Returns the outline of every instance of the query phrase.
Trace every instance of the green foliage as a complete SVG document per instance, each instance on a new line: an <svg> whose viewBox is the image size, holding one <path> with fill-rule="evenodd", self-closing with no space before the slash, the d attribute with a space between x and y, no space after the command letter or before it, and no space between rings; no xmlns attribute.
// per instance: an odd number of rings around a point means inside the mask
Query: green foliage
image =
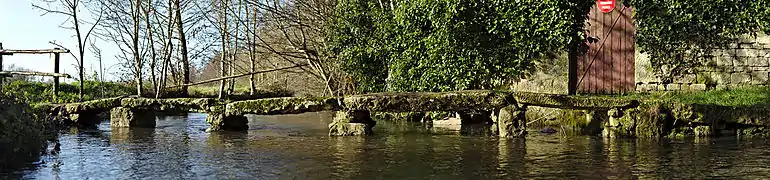
<svg viewBox="0 0 770 180"><path fill-rule="evenodd" d="M336 8L338 17L331 20L327 37L332 51L341 62L344 70L355 78L358 90L362 92L387 91L447 91L473 89L491 89L508 81L526 76L541 59L552 53L565 50L571 42L582 41L582 25L589 9L596 1L530 0L515 1L499 0L486 1L476 0L421 0L393 2L356 0L339 0Z"/></svg>
<svg viewBox="0 0 770 180"><path fill-rule="evenodd" d="M26 165L37 160L41 151L45 149L48 140L52 140L55 136L51 122L46 120L47 117L42 116L38 116L31 114L32 110L27 104L17 101L13 97L0 94L0 171L5 169L16 168Z"/></svg>
<svg viewBox="0 0 770 180"><path fill-rule="evenodd" d="M3 94L12 95L20 101L31 103L60 103L77 102L79 98L78 94L79 90L80 82L66 83L61 83L59 87L59 98L54 100L53 95L52 83L35 82L25 81L13 81L2 86L2 90ZM84 100L92 100L107 97L112 97L126 95L130 95L135 93L135 88L127 84L108 82L100 83L96 81L85 81L84 88ZM104 90L104 94L102 94L102 90Z"/></svg>
<svg viewBox="0 0 770 180"><path fill-rule="evenodd" d="M632 4L637 10L635 17L638 24L637 35L637 45L645 52L649 54L654 71L666 81L685 73L690 73L698 67L704 66L707 59L702 57L709 49L724 48L741 35L752 34L758 31L770 32L770 1L763 0L757 1L733 0L632 0Z"/></svg>

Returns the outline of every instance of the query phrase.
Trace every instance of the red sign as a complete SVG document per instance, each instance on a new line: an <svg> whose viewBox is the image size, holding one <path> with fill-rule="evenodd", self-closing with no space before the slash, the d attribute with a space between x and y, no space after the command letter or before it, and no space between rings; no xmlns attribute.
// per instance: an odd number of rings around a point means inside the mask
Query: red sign
<svg viewBox="0 0 770 180"><path fill-rule="evenodd" d="M597 0L597 5L598 7L602 12L607 13L612 12L613 9L614 11L615 5L615 0Z"/></svg>

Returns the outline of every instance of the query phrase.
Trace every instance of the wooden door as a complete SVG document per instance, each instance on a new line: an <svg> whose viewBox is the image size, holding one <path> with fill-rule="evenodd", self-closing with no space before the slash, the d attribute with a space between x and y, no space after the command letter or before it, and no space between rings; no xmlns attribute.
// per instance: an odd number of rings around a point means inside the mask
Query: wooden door
<svg viewBox="0 0 770 180"><path fill-rule="evenodd" d="M611 12L606 13L601 10L598 4L594 6L590 12L587 27L588 42L586 42L588 46L587 52L577 55L575 67L577 72L577 77L569 77L576 83L570 88L575 88L578 94L617 94L631 92L635 91L634 65L635 45L635 26L633 16L634 9L619 0Z"/></svg>

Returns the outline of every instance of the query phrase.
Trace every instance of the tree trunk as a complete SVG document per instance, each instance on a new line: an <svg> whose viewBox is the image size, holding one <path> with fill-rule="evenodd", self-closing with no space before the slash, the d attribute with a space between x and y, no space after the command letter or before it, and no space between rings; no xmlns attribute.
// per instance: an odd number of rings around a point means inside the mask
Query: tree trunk
<svg viewBox="0 0 770 180"><path fill-rule="evenodd" d="M183 83L190 83L190 63L188 58L188 54L186 36L184 31L182 19L181 14L180 0L175 0L176 22L177 32L179 37L180 45L181 46L179 50L181 54L182 67L183 75ZM188 88L183 86L182 92L184 96L188 96Z"/></svg>
<svg viewBox="0 0 770 180"><path fill-rule="evenodd" d="M79 101L83 101L84 95L84 83L85 85L84 76L84 44L83 39L82 39L80 30L79 21L77 17L77 6L72 6L72 16L74 23L74 29L75 29L78 42L79 58L80 58L78 64L79 75L79 79L80 83L78 91Z"/></svg>
<svg viewBox="0 0 770 180"><path fill-rule="evenodd" d="M156 66L157 58L156 60L157 56L153 39L153 34L152 27L150 23L150 17L149 10L152 6L152 0L148 0L148 7L144 8L143 9L145 17L145 21L147 33L148 42L150 46L151 53L151 57L149 67L149 69L151 77L151 81L152 85L155 90L156 96L157 98L159 92L157 91L158 87L158 83L156 79L155 66Z"/></svg>
<svg viewBox="0 0 770 180"><path fill-rule="evenodd" d="M157 88L156 92L156 98L160 98L164 92L167 80L167 70L172 56L173 50L173 46L172 42L173 36L173 23L169 23L167 26L167 41L164 47L165 55L161 70L160 84ZM173 0L168 0L167 2L169 9L168 14L169 22L173 16L171 9ZM183 95L186 97L186 94Z"/></svg>
<svg viewBox="0 0 770 180"><path fill-rule="evenodd" d="M135 7L133 15L132 13L133 25L133 35L132 39L133 49L133 56L136 63L135 67L136 71L135 82L136 80L137 95L140 96L142 95L142 90L143 86L142 81L142 64L140 56L139 47L139 12L141 8L141 1L137 1Z"/></svg>
<svg viewBox="0 0 770 180"><path fill-rule="evenodd" d="M228 40L227 15L227 4L225 0L220 0L219 14L220 24L220 33L221 39L222 51L220 55L221 71L221 77L227 76L226 69L227 71L227 62L226 64L228 54L227 50L228 46ZM227 79L223 79L220 84L219 92L218 94L218 98L221 99L225 98L225 87L227 83Z"/></svg>
<svg viewBox="0 0 770 180"><path fill-rule="evenodd" d="M247 21L251 24L249 24L252 28L252 34L246 34L249 51L250 71L250 73L254 73L256 70L256 65L255 61L256 57L256 44L255 46L256 41L256 37L257 23L256 24L258 10L252 10L253 12L253 16L250 21ZM256 88L255 75L253 74L251 75L250 76L250 86L249 95L254 96L256 92ZM248 12L250 8L249 8L247 3L247 14L249 14ZM245 27L249 29L249 26Z"/></svg>

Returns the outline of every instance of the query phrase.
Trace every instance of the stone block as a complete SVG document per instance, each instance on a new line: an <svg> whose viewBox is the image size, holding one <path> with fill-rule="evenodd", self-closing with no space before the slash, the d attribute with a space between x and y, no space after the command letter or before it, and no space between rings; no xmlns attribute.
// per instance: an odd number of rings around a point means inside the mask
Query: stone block
<svg viewBox="0 0 770 180"><path fill-rule="evenodd" d="M764 33L764 32L761 31L757 33L757 38L756 36L755 42L761 44L770 44L770 35Z"/></svg>
<svg viewBox="0 0 770 180"><path fill-rule="evenodd" d="M752 67L751 66L750 71L770 71L770 67L766 66L764 67Z"/></svg>
<svg viewBox="0 0 770 180"><path fill-rule="evenodd" d="M770 58L770 48L766 49L760 50L758 50L758 57L761 57Z"/></svg>
<svg viewBox="0 0 770 180"><path fill-rule="evenodd" d="M732 58L733 66L738 67L745 66L749 66L748 62L748 58L740 56L733 56Z"/></svg>
<svg viewBox="0 0 770 180"><path fill-rule="evenodd" d="M674 82L677 83L695 83L697 78L695 74L686 74L680 77L675 79Z"/></svg>
<svg viewBox="0 0 770 180"><path fill-rule="evenodd" d="M206 120L210 125L206 132L221 131L244 131L248 130L248 118L242 115L226 115L219 113L213 113L209 112L207 116Z"/></svg>
<svg viewBox="0 0 770 180"><path fill-rule="evenodd" d="M754 40L749 41L751 42L741 43L739 44L739 48L742 49L757 49L758 47L761 48L761 45L754 42Z"/></svg>
<svg viewBox="0 0 770 180"><path fill-rule="evenodd" d="M592 136L601 134L604 128L605 124L605 122L612 124L612 122L608 122L610 118L610 116L613 116L618 117L619 112L613 112L611 113L607 110L589 110L584 114L586 114L587 126L582 129L582 133L586 135Z"/></svg>
<svg viewBox="0 0 770 180"><path fill-rule="evenodd" d="M524 137L526 134L526 109L518 108L514 106L509 106L500 110L497 123L499 137L503 138L520 137Z"/></svg>
<svg viewBox="0 0 770 180"><path fill-rule="evenodd" d="M712 49L711 51L706 54L707 55L715 57L722 56L727 53L726 52L726 51L722 49Z"/></svg>
<svg viewBox="0 0 770 180"><path fill-rule="evenodd" d="M731 76L730 84L747 84L751 82L751 77L749 73L743 72L735 72L737 73L732 73Z"/></svg>
<svg viewBox="0 0 770 180"><path fill-rule="evenodd" d="M69 120L79 125L89 126L98 124L104 119L100 118L97 114L90 113L92 114L70 114L69 116Z"/></svg>
<svg viewBox="0 0 770 180"><path fill-rule="evenodd" d="M656 86L656 90L659 91L666 91L666 85L664 84L659 84L657 85Z"/></svg>
<svg viewBox="0 0 770 180"><path fill-rule="evenodd" d="M762 84L766 84L768 81L768 76L769 72L767 71L752 71L754 72L750 72L751 78L751 84L757 85Z"/></svg>
<svg viewBox="0 0 770 180"><path fill-rule="evenodd" d="M156 123L156 119L154 113L151 111L134 109L122 107L113 108L110 112L110 123L112 128L142 127L149 128L155 127Z"/></svg>
<svg viewBox="0 0 770 180"><path fill-rule="evenodd" d="M733 60L734 62L734 56L730 55L722 55L724 56L719 56L715 57L715 59L717 63L718 66L732 66L734 65Z"/></svg>
<svg viewBox="0 0 770 180"><path fill-rule="evenodd" d="M657 85L655 84L641 84L636 86L638 90L636 91L643 92L649 92L656 91L657 89Z"/></svg>
<svg viewBox="0 0 770 180"><path fill-rule="evenodd" d="M768 58L758 57L746 57L747 59L747 63L749 66L756 67L764 67L768 66Z"/></svg>
<svg viewBox="0 0 770 180"><path fill-rule="evenodd" d="M707 89L707 85L705 84L691 84L693 85L689 85L689 90L692 91L706 91Z"/></svg>
<svg viewBox="0 0 770 180"><path fill-rule="evenodd" d="M720 84L729 83L730 79L730 73L724 72L702 72L697 75L697 80L693 83L700 84Z"/></svg>
<svg viewBox="0 0 770 180"><path fill-rule="evenodd" d="M373 133L372 128L377 124L371 117L370 113L367 111L338 111L335 116L332 123L328 124L330 129L329 134L331 136L357 136L370 135Z"/></svg>
<svg viewBox="0 0 770 180"><path fill-rule="evenodd" d="M757 57L758 55L758 53L756 49L737 49L736 51L736 55L739 57Z"/></svg>
<svg viewBox="0 0 770 180"><path fill-rule="evenodd" d="M717 85L716 85L714 89L715 90L725 90L727 89L727 85L721 84Z"/></svg>
<svg viewBox="0 0 770 180"><path fill-rule="evenodd" d="M681 89L681 84L675 83L671 83L673 84L666 84L666 91L680 91Z"/></svg>

